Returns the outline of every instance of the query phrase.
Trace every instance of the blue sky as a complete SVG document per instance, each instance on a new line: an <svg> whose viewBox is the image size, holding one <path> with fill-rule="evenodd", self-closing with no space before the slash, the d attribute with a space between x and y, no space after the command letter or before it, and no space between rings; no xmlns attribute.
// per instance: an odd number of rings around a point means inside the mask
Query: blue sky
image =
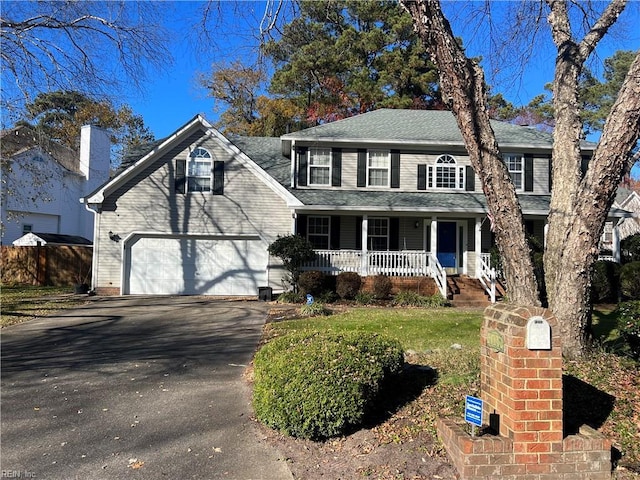
<svg viewBox="0 0 640 480"><path fill-rule="evenodd" d="M168 72L151 75L144 95L136 94L125 100L135 112L143 116L146 125L160 138L169 135L199 112L212 122L217 119L214 102L197 82L198 75L210 73L213 61L230 61L246 58L255 58L259 22L265 10L266 2L262 1L220 2L220 15L216 17L216 23L210 26L214 41L205 44L195 35L205 2L199 1L164 2L167 9L167 25L172 35L172 51L175 62ZM444 2L444 7L449 16L455 33L463 37L469 56L483 56L488 82L494 86L494 93L501 93L510 101L517 105L526 104L533 97L544 92L544 85L552 81L555 55L555 48L550 42L548 31L544 31L530 54L528 61L522 62L516 58L513 65L508 66L492 76L495 65L489 62L486 50L489 33L473 27L467 22L468 10L461 2ZM640 3L633 1L616 26L603 41L591 66L597 72L602 66L602 61L618 49L637 49L640 44L640 29L634 28L640 19ZM504 1L494 10L494 28L501 29L499 10L510 4ZM195 44L200 44L201 51L195 51Z"/></svg>

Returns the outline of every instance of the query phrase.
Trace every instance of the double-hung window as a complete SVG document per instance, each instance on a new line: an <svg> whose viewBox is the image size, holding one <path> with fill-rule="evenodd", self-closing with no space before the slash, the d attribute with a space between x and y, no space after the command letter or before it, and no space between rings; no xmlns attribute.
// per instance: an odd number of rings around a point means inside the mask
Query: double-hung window
<svg viewBox="0 0 640 480"><path fill-rule="evenodd" d="M326 216L309 216L307 222L307 237L314 249L324 250L329 249L330 231L330 217Z"/></svg>
<svg viewBox="0 0 640 480"><path fill-rule="evenodd" d="M465 187L465 167L457 165L456 159L452 155L445 154L438 157L434 165L429 165L428 170L428 185L431 188L446 189L454 189L463 190Z"/></svg>
<svg viewBox="0 0 640 480"><path fill-rule="evenodd" d="M367 160L367 186L382 187L389 187L390 183L390 152L385 150L369 150Z"/></svg>
<svg viewBox="0 0 640 480"><path fill-rule="evenodd" d="M188 192L209 192L211 189L212 165L212 156L207 150L201 147L198 147L193 150L189 156L187 168L187 176Z"/></svg>
<svg viewBox="0 0 640 480"><path fill-rule="evenodd" d="M309 185L330 185L331 181L331 148L310 148L308 153L309 157L308 166L309 171L308 175L309 181Z"/></svg>
<svg viewBox="0 0 640 480"><path fill-rule="evenodd" d="M512 180L516 190L523 190L524 167L524 163L523 156L518 154L503 154L503 159L509 171Z"/></svg>
<svg viewBox="0 0 640 480"><path fill-rule="evenodd" d="M389 218L380 218L370 217L368 220L368 226L367 230L368 236L368 249L372 251L387 251L389 248Z"/></svg>

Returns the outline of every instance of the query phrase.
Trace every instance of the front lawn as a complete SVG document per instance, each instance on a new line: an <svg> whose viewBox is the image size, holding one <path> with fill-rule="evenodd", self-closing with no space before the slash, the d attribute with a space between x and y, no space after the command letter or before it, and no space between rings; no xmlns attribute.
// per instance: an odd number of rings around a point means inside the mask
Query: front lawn
<svg viewBox="0 0 640 480"><path fill-rule="evenodd" d="M50 315L60 310L80 305L86 302L86 295L73 295L73 287L45 287L23 286L2 286L0 290L1 313L0 328L30 320L34 318Z"/></svg>
<svg viewBox="0 0 640 480"><path fill-rule="evenodd" d="M428 432L435 438L435 419L440 416L463 417L465 395L479 395L479 339L482 311L468 312L453 308L419 309L362 307L328 316L270 322L264 333L267 339L294 331L307 330L340 332L347 331L378 332L397 339L410 354L406 356L409 363L432 367L437 371L437 383L425 388L420 395L407 403L389 419L373 429L381 442L417 442L421 432ZM622 456L619 464L633 469L640 464L640 403L636 401L640 393L640 377L638 373L638 364L626 356L617 354L622 344L617 331L614 307L595 310L594 329L601 346L583 360L565 363L565 374L575 377L614 397L616 402L613 411L599 429L612 440L615 448ZM590 403L590 398L580 398L581 402Z"/></svg>

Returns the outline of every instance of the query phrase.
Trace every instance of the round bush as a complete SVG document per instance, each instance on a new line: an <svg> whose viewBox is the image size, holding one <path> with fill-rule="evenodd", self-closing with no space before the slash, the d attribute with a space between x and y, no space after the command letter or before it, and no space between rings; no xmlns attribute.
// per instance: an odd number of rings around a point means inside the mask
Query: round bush
<svg viewBox="0 0 640 480"><path fill-rule="evenodd" d="M593 303L617 302L618 298L620 275L620 264L610 261L598 261L593 264L591 294Z"/></svg>
<svg viewBox="0 0 640 480"><path fill-rule="evenodd" d="M376 275L373 279L372 287L374 298L381 300L386 299L390 296L392 288L392 283L390 279L385 275Z"/></svg>
<svg viewBox="0 0 640 480"><path fill-rule="evenodd" d="M399 342L374 334L354 332L349 334L327 333L295 333L273 340L261 348L255 358L253 402L255 413L259 421L288 435L310 439L322 439L344 434L351 428L361 424L373 407L383 382L390 376L399 372L403 363L403 352Z"/></svg>
<svg viewBox="0 0 640 480"><path fill-rule="evenodd" d="M337 276L336 283L336 293L343 299L354 299L361 287L362 281L360 275L354 272L342 272Z"/></svg>
<svg viewBox="0 0 640 480"><path fill-rule="evenodd" d="M298 286L300 291L303 295L310 294L318 296L324 292L326 288L326 278L325 274L319 271L306 271L299 275Z"/></svg>
<svg viewBox="0 0 640 480"><path fill-rule="evenodd" d="M623 265L620 271L620 285L623 296L634 301L640 299L640 261L636 262L633 262Z"/></svg>

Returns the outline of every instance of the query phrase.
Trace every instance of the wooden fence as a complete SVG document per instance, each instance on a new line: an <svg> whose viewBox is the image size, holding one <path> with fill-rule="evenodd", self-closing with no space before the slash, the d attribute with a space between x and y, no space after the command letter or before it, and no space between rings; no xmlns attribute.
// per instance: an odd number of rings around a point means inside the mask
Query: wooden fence
<svg viewBox="0 0 640 480"><path fill-rule="evenodd" d="M45 246L1 246L2 272L2 283L6 285L21 284L43 286L63 286L91 283L91 272L93 248L85 246Z"/></svg>

